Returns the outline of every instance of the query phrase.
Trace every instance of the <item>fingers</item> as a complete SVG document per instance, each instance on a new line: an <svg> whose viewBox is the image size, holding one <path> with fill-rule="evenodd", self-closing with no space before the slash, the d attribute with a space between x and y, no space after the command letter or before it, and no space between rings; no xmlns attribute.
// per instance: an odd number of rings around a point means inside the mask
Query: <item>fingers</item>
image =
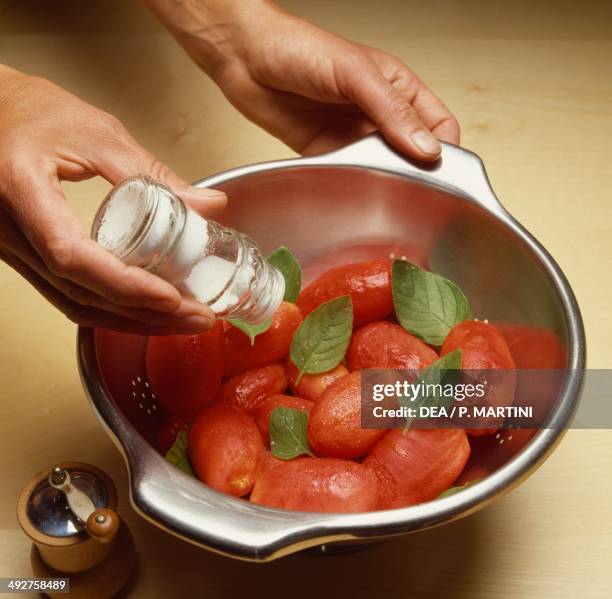
<svg viewBox="0 0 612 599"><path fill-rule="evenodd" d="M459 145L460 137L460 129L458 121L439 98L402 65L402 71L393 82L393 86L406 98L411 98L411 103L423 123L438 139ZM416 84L416 93L414 90Z"/></svg>
<svg viewBox="0 0 612 599"><path fill-rule="evenodd" d="M346 63L334 67L340 91L357 104L369 117L393 145L405 153L418 159L431 161L437 159L441 151L441 145L422 120L408 98L404 97L383 75L373 61L358 55L356 64Z"/></svg>
<svg viewBox="0 0 612 599"><path fill-rule="evenodd" d="M431 131L439 139L455 145L460 145L460 127L458 121L452 116L432 125Z"/></svg>
<svg viewBox="0 0 612 599"><path fill-rule="evenodd" d="M109 305L114 311L104 309L105 304L103 300L97 301L90 296L86 298L90 303L85 305L65 294L63 289L53 284L53 276L44 277L15 255L0 249L0 257L28 281L49 301L73 322L82 326L107 328L124 332L144 335L151 334L159 335L166 334L195 334L203 332L210 328L212 320L197 313L192 315L188 312L194 307L187 301L182 309L170 315L152 311L122 309L117 313L116 307ZM83 300L85 295L78 298Z"/></svg>
<svg viewBox="0 0 612 599"><path fill-rule="evenodd" d="M345 107L337 107L332 119L326 119L323 125L315 128L316 134L307 135L305 144L297 148L298 152L305 156L315 155L341 148L362 138L378 129L364 114L361 110L341 110Z"/></svg>
<svg viewBox="0 0 612 599"><path fill-rule="evenodd" d="M142 269L124 264L86 236L76 217L70 210L62 195L51 183L38 180L33 181L22 177L18 186L13 188L9 197L12 216L50 272L60 278L70 280L101 296L111 303L121 306L134 307L171 312L176 311L181 303L181 296L175 287Z"/></svg>
<svg viewBox="0 0 612 599"><path fill-rule="evenodd" d="M83 324L96 321L108 325L109 314L127 321L136 321L155 327L174 323L190 330L208 327L215 318L209 308L199 303L189 309L174 286L146 271L127 265L106 251L87 236L66 202L58 182L63 178L77 180L100 173L114 183L132 174L143 173L167 183L182 195L185 201L201 212L209 212L225 204L225 195L219 192L193 189L149 154L134 141L116 119L89 106L52 85L29 78L33 93L3 107L0 170L0 212L4 211L26 241L20 245L29 249L17 265L58 301L66 302L66 311ZM7 248L0 234L0 246ZM5 111L23 105L21 110Z"/></svg>
<svg viewBox="0 0 612 599"><path fill-rule="evenodd" d="M110 312L128 319L137 321L150 327L157 326L174 327L179 331L197 332L205 330L211 326L215 316L209 308L194 300L183 298L177 310L169 314L153 310L137 308L128 308L115 305L104 298L70 280L59 277L50 272L44 263L15 224L11 220L10 216L0 209L0 249L5 256L14 258L5 260L12 264L17 260L43 279L74 304L79 305L83 308L87 307L100 309L106 312ZM17 263L16 270L20 270Z"/></svg>
<svg viewBox="0 0 612 599"><path fill-rule="evenodd" d="M115 184L130 176L138 174L145 174L167 185L192 208L203 216L208 216L217 212L226 206L227 199L226 194L218 190L191 186L136 142L120 123L113 121L111 126L114 137L114 145L107 147L102 147L99 151L96 162L99 173L110 182Z"/></svg>

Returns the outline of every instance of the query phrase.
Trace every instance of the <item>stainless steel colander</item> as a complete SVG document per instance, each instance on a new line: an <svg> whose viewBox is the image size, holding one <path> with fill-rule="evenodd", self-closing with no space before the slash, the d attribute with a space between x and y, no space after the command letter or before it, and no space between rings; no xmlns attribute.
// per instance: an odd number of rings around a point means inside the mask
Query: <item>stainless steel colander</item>
<svg viewBox="0 0 612 599"><path fill-rule="evenodd" d="M225 190L231 201L219 220L256 238L266 253L283 244L289 246L305 266L305 281L333 263L391 254L404 256L454 280L464 289L476 314L493 322L520 323L552 329L567 348L568 362L561 386L544 428L527 441L511 431L475 442L471 465L484 465L493 473L460 493L419 505L393 510L353 514L300 513L266 508L219 493L182 473L159 455L151 444L163 423L163 415L148 384L144 362L147 338L82 327L78 333L78 359L83 384L96 413L125 456L130 475L131 499L135 509L154 524L193 543L232 557L255 561L270 560L309 547L332 542L378 539L439 525L476 511L510 490L535 470L555 447L577 408L585 363L585 339L580 313L570 286L552 257L500 204L490 186L480 159L469 151L444 143L441 159L434 165L415 164L392 149L376 134L326 155L245 166L216 175L197 183Z"/></svg>

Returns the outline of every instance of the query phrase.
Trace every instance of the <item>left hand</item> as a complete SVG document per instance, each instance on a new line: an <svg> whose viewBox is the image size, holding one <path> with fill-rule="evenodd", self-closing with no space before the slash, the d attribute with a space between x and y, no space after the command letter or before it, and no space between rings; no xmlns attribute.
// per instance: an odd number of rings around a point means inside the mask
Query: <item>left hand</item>
<svg viewBox="0 0 612 599"><path fill-rule="evenodd" d="M190 3L200 8L182 18L162 12L156 0L148 0L149 4L194 59L216 82L233 105L248 118L302 154L314 154L340 147L378 128L397 149L417 159L434 161L442 151L437 139L459 143L459 124L446 107L407 66L390 54L340 38L267 2L235 0L201 0ZM198 16L204 21L198 27Z"/></svg>
<svg viewBox="0 0 612 599"><path fill-rule="evenodd" d="M82 326L96 326L140 334L194 334L210 329L215 319L209 307L191 298L182 297L174 286L151 273L135 266L129 266L107 252L89 237L65 200L61 185L62 180L79 181L99 174L114 184L135 173L147 174L170 185L195 210L205 215L225 205L226 199L222 192L192 188L136 142L116 118L84 102L51 82L0 65L0 258L25 278L48 300L74 322Z"/></svg>

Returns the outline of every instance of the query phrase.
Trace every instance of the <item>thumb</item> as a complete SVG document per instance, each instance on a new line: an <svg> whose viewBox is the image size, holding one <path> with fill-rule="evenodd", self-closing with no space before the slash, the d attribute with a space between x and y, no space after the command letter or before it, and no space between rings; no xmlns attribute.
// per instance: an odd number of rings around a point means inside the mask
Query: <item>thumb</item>
<svg viewBox="0 0 612 599"><path fill-rule="evenodd" d="M218 190L192 186L180 177L166 165L160 161L139 144L125 129L121 128L113 144L102 151L99 157L98 172L111 183L115 184L133 175L140 174L147 175L171 188L188 206L203 216L209 216L225 207L227 200L226 194Z"/></svg>
<svg viewBox="0 0 612 599"><path fill-rule="evenodd" d="M358 68L342 68L338 74L339 86L342 93L361 108L389 141L393 145L407 154L417 159L429 161L437 159L441 152L441 144L423 123L408 99L402 96L398 91L382 74L373 62L367 60Z"/></svg>

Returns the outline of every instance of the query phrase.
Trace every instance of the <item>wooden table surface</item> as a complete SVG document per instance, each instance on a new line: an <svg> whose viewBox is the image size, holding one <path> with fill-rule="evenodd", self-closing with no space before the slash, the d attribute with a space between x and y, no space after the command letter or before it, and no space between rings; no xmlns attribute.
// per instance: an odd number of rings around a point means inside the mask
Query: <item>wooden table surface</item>
<svg viewBox="0 0 612 599"><path fill-rule="evenodd" d="M17 493L34 472L59 460L83 460L104 468L119 485L121 513L133 530L142 561L130 597L266 597L276 594L291 597L498 597L610 597L612 582L612 431L570 431L556 452L532 478L490 508L457 523L389 542L351 556L324 558L299 554L268 565L245 564L216 556L166 535L134 514L127 499L127 477L122 459L88 406L76 371L75 328L4 264L0 267L0 577L29 575L29 544L15 521ZM540 239L562 266L575 290L586 322L590 367L612 366L612 270L612 2L516 0L512 2L430 0L426 2L293 0L282 4L341 34L398 54L447 102L462 123L463 144L483 157L496 192L511 212ZM239 116L216 89L136 2L1 0L0 5L0 62L48 77L92 103L118 115L137 139L189 180L236 165L292 155L286 147ZM87 224L109 185L98 179L64 186L70 203Z"/></svg>

